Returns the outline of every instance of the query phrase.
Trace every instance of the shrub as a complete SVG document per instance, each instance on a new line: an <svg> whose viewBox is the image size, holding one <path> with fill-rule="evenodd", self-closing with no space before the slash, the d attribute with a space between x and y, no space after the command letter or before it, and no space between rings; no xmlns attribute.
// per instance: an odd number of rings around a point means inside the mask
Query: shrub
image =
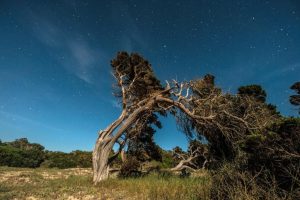
<svg viewBox="0 0 300 200"><path fill-rule="evenodd" d="M175 166L175 160L173 159L172 152L170 151L166 151L161 149L161 150L162 159L161 168L170 168Z"/></svg>
<svg viewBox="0 0 300 200"><path fill-rule="evenodd" d="M139 171L140 165L139 161L135 158L134 157L130 157L121 165L120 174L119 172L119 177L125 178L128 177L137 177L141 175L141 172Z"/></svg>
<svg viewBox="0 0 300 200"><path fill-rule="evenodd" d="M76 167L86 168L88 167L92 167L92 152L91 152L76 150L77 151L72 151L70 154L70 156L74 161L76 163Z"/></svg>
<svg viewBox="0 0 300 200"><path fill-rule="evenodd" d="M263 185L259 185L256 179L258 174L254 175L254 176L250 173L246 171L241 171L238 169L239 167L232 163L227 163L221 168L215 171L214 172L212 178L211 199L216 200L253 200L275 200L284 199L277 194L280 190L276 184L277 183L271 182L273 181L267 182Z"/></svg>
<svg viewBox="0 0 300 200"><path fill-rule="evenodd" d="M245 152L247 156L247 164L246 169L253 174L260 172L258 179L262 184L273 179L279 187L287 192L298 190L300 190L300 119L288 118L280 120L282 121L275 124L263 132L264 133L250 135L246 140L242 148Z"/></svg>
<svg viewBox="0 0 300 200"><path fill-rule="evenodd" d="M46 160L43 164L42 162L42 167L55 168L65 169L66 168L72 168L76 167L76 163L71 157L68 153L58 152L47 152Z"/></svg>
<svg viewBox="0 0 300 200"><path fill-rule="evenodd" d="M63 169L68 168L72 168L79 167L84 168L93 166L92 165L92 153L90 152L78 151L78 150L70 153L58 152L54 152L48 151L46 155L46 159L44 163L42 163L42 167L57 168Z"/></svg>
<svg viewBox="0 0 300 200"><path fill-rule="evenodd" d="M260 132L251 133L239 142L238 155L234 160L225 162L223 166L214 173L212 181L213 185L211 195L213 199L300 199L300 124L300 119L290 118L282 118L280 121Z"/></svg>

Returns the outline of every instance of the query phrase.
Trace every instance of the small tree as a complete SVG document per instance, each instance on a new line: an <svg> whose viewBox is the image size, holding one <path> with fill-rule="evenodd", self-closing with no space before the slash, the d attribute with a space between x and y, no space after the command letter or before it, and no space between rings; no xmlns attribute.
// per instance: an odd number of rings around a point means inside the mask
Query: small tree
<svg viewBox="0 0 300 200"><path fill-rule="evenodd" d="M141 175L140 168L140 162L134 157L130 157L124 161L121 166L120 172L119 173L119 177L125 178L130 177L137 177Z"/></svg>

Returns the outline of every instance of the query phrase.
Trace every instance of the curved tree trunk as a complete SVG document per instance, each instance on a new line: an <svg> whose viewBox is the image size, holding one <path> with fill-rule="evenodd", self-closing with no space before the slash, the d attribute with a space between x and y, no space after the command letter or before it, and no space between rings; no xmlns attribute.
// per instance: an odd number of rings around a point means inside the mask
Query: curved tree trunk
<svg viewBox="0 0 300 200"><path fill-rule="evenodd" d="M114 144L115 144L126 130L135 123L143 112L152 110L156 103L160 102L165 103L169 105L165 110L166 110L173 106L176 106L192 118L196 118L194 114L187 109L184 105L177 101L177 102L171 99L167 98L163 96L166 92L169 92L170 88L169 88L147 99L142 100L138 105L142 105L136 109L128 116L125 115L129 114L123 105L123 110L119 118L114 122L108 126L108 128L100 132L93 152L93 180L96 185L99 182L107 179L109 174L109 165L111 160L109 156ZM120 149L119 153L123 149Z"/></svg>
<svg viewBox="0 0 300 200"><path fill-rule="evenodd" d="M194 117L194 115L181 104L175 101L168 98L163 97L163 93L170 91L166 88L166 90L148 99L142 100L143 104L141 107L139 107L128 116L124 119L127 113L126 109L123 109L122 113L118 119L113 123L108 126L108 128L100 132L93 152L93 180L96 185L99 182L107 179L109 175L109 164L110 160L109 155L114 145L126 130L135 123L143 112L152 110L155 103L160 102L166 103L172 106L176 106L177 107L190 116ZM114 131L119 127L119 128L114 135Z"/></svg>
<svg viewBox="0 0 300 200"><path fill-rule="evenodd" d="M97 140L93 153L93 181L95 184L99 182L108 178L109 172L109 165L108 161L110 153L112 149L113 144L111 144L111 138L108 136L103 136L102 134L106 132L100 132L99 138Z"/></svg>
<svg viewBox="0 0 300 200"><path fill-rule="evenodd" d="M109 175L109 165L112 160L109 157L112 150L113 146L127 129L137 120L140 114L147 110L152 109L153 104L154 100L150 100L146 105L137 109L124 121L126 113L124 110L121 115L113 124L109 125L106 130L100 132L93 151L93 178L94 184L107 179ZM118 154L122 151L122 147L117 153ZM119 127L115 134L112 133Z"/></svg>

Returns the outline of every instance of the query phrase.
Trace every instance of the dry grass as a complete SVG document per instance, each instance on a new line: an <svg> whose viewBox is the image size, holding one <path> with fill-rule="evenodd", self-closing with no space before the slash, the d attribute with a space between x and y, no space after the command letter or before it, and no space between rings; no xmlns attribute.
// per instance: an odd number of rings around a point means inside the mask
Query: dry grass
<svg viewBox="0 0 300 200"><path fill-rule="evenodd" d="M258 173L254 176L247 172L243 172L235 169L234 165L227 164L217 171L215 173L211 178L212 180L211 195L212 199L217 200L296 200L300 199L299 193L295 192L290 192L284 191L277 186L275 181L265 181L258 184L257 179Z"/></svg>
<svg viewBox="0 0 300 200"><path fill-rule="evenodd" d="M176 176L162 176L158 174L152 174L141 178L119 179L110 179L96 186L92 184L91 169L45 169L41 168L37 169L30 169L14 168L0 167L0 199L32 199L66 199L70 200L81 199L137 199L141 200L145 199L209 199L210 183L210 176L204 171L197 174L190 178L180 178Z"/></svg>

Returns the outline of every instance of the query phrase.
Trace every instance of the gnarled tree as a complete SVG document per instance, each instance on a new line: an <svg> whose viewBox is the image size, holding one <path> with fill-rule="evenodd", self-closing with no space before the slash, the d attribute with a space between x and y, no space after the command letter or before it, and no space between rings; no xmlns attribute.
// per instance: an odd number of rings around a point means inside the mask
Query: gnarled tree
<svg viewBox="0 0 300 200"><path fill-rule="evenodd" d="M94 174L93 179L94 183L107 179L109 171L109 165L117 155L121 152L125 145L128 137L128 133L131 127L138 129L140 125L142 127L145 119L153 113L156 95L163 95L164 91L158 79L156 79L149 63L137 54L132 54L130 55L125 52L120 52L115 59L110 62L113 70L113 74L117 82L116 85L117 90L114 95L122 99L122 111L118 119L111 124L104 130L99 132L99 136L96 143L93 153L93 172ZM115 143L119 143L119 150L113 156L109 157L109 155Z"/></svg>
<svg viewBox="0 0 300 200"><path fill-rule="evenodd" d="M198 80L180 83L174 80L164 86L161 85L159 80L155 76L149 63L137 54L129 54L125 52L120 52L115 59L112 60L111 64L116 82L116 89L115 96L121 99L122 107L122 111L119 117L104 130L100 131L95 146L93 153L93 178L94 184L108 178L110 164L118 155L127 143L128 138L131 137L130 130L141 130L149 118L155 113L164 113L169 111L177 117L184 120L178 120L182 128L187 131L193 128L210 139L211 134L214 130L219 131L225 138L235 137L247 131L253 131L264 128L272 121L267 109L264 108L263 104L247 97L242 99L230 94L223 94L220 89L214 87L214 77L210 75ZM119 150L112 157L109 154L115 144L119 144ZM236 112L238 105L240 110Z"/></svg>

